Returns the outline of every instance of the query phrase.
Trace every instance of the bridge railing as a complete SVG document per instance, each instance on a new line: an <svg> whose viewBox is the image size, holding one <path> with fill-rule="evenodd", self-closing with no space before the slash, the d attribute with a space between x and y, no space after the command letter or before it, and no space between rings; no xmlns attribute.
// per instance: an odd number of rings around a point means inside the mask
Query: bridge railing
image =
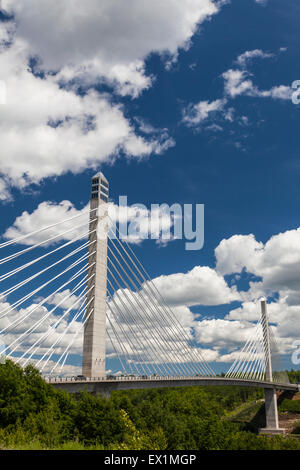
<svg viewBox="0 0 300 470"><path fill-rule="evenodd" d="M134 381L141 380L141 381L146 380L171 380L175 378L178 379L189 379L194 378L196 379L200 377L196 376L193 377L189 376L175 376L177 377L171 376L130 376L108 377L79 377L81 376L75 377L54 377L44 376L44 380L49 383L70 382L87 382L112 381L126 381L130 380Z"/></svg>
<svg viewBox="0 0 300 470"><path fill-rule="evenodd" d="M151 381L172 380L176 379L177 380L205 379L205 377L196 375L194 376L163 376L153 375L151 376L121 376L113 377L109 376L105 377L83 377L79 376L67 377L62 377L60 376L56 377L44 376L44 380L48 383L63 383L84 382L88 382L115 381L113 382L120 381L143 381L147 380ZM212 378L212 376L207 376L208 378Z"/></svg>

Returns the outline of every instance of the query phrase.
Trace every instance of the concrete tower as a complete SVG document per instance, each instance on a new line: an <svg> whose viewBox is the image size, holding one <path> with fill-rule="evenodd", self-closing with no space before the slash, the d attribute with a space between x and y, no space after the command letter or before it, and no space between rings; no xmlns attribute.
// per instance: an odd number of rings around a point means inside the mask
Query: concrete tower
<svg viewBox="0 0 300 470"><path fill-rule="evenodd" d="M264 388L265 400L266 427L259 431L263 433L274 434L280 434L285 433L283 429L279 428L277 401L276 388ZM267 305L266 300L262 299L261 302L261 314L263 333L263 339L265 359L266 371L266 382L273 382L272 370L271 353L270 338L269 325L269 321L267 311Z"/></svg>
<svg viewBox="0 0 300 470"><path fill-rule="evenodd" d="M83 355L82 374L87 377L105 377L106 311L107 260L107 229L106 222L109 185L103 174L99 172L92 178L90 207L91 211L89 228L90 232L89 239L90 244L89 247L88 270L88 278L94 275L87 285L87 300L88 305L85 317L88 318L84 328Z"/></svg>

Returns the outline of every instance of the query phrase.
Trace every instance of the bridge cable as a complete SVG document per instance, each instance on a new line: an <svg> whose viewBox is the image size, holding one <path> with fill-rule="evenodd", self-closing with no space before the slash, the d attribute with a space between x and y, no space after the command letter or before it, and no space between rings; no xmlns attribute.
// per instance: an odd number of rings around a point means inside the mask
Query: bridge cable
<svg viewBox="0 0 300 470"><path fill-rule="evenodd" d="M130 303L132 307L136 312L142 323L146 329L145 331L147 331L147 324L139 313L139 306L148 319L149 317L144 307L138 300L138 296L134 296L128 285L121 275L112 261L108 256L109 260L114 269L117 273L119 277L124 283L134 300L138 305L138 308L135 307L134 303L129 297L126 292L121 286L116 279L109 268L108 266L108 270L111 276L113 276L114 280L123 294ZM158 347L161 352L165 355L163 348L162 350L161 348L159 340L154 336L153 338ZM163 367L170 372L166 375L169 375L171 372L167 364L163 365L160 366ZM115 291L117 295L119 295L119 291ZM150 320L151 322L151 317ZM172 365L172 360L171 363Z"/></svg>
<svg viewBox="0 0 300 470"><path fill-rule="evenodd" d="M110 260L111 263L114 268L117 272L119 276L125 284L127 288L131 293L136 302L140 305L143 310L149 321L152 321L152 326L153 324L156 328L156 322L153 323L152 319L149 316L147 312L147 308L145 309L141 303L141 299L139 299L139 292L135 292L136 296L134 297L128 285L119 272L112 261ZM136 290L137 288L135 284L130 277L126 272L119 261L116 257L112 251L113 255L127 277L130 281L134 287ZM159 336L162 340L162 344L165 344L165 339L162 333L162 329L160 324L159 326L156 330ZM155 317L156 314L155 309L153 311L151 304L147 303ZM169 335L170 338L173 343L174 339ZM171 363L173 362L171 359ZM166 354L166 352L163 353Z"/></svg>
<svg viewBox="0 0 300 470"><path fill-rule="evenodd" d="M45 368L52 356L54 351L52 351L50 355L48 355L48 351L56 346L63 338L73 322L73 321L69 322L67 327L62 333L54 342L51 346L37 363L37 367L44 359L44 358L48 356L47 360L46 361L40 370L42 372L44 368ZM85 302L86 296L94 287L93 285L86 293L84 292L80 295L71 308L68 309L65 313L57 322L54 326L56 328L58 325L69 312L74 309L74 306L78 303L83 299L84 299L80 307L79 306L80 311ZM90 303L95 299L92 297L86 306L86 308L88 307Z"/></svg>
<svg viewBox="0 0 300 470"><path fill-rule="evenodd" d="M127 363L132 374L133 376L134 374L133 369L131 365L131 362L129 357L128 352L126 354L126 348L125 350L124 346L120 340L120 338L111 320L110 319L108 313L107 315L107 319L116 339L119 346L121 350L123 356L124 356ZM125 375L127 375L127 370L126 373ZM107 331L109 334L108 330L107 328Z"/></svg>
<svg viewBox="0 0 300 470"><path fill-rule="evenodd" d="M131 261L134 265L136 269L140 272L138 268L132 259L119 239L117 239L118 242L127 256ZM175 323L172 317L171 318L171 325L170 325L173 332L175 331L172 327L172 323L175 324L175 328L179 333L181 339L182 333L182 331L178 330L178 326L176 329L176 321ZM139 279L135 276L143 291L149 297L148 293L145 289L145 284L143 285ZM191 354L191 352L187 347L185 343L181 340L181 342L188 353L189 354ZM201 357L201 363L203 368L204 366L204 374L206 373L205 370L204 364L202 364L203 362L205 363ZM170 321L170 317L166 310L164 309L169 319ZM126 263L127 267L132 271L131 269L128 265L128 263ZM159 301L157 306L162 307L159 303ZM199 359L197 357L197 361L195 361L197 364ZM152 296L150 296L151 299L153 296L153 292L152 291ZM203 374L203 371L200 371L201 375ZM157 300L158 300L156 295L154 294ZM112 244L114 245L114 244L111 239ZM174 316L174 314L172 311L172 315ZM118 253L120 253L118 249ZM185 332L184 330L184 334L185 336Z"/></svg>
<svg viewBox="0 0 300 470"><path fill-rule="evenodd" d="M135 290L138 298L139 294L141 298L141 291L123 267L119 260L110 248L108 245L109 250L112 254L126 276L134 287ZM145 300L145 297L143 300L149 307L151 311L154 315L154 318L156 318L157 309L157 305L153 304L152 299L149 298L150 301L148 301L148 296ZM137 280L139 282L135 275L130 268L117 248L115 247L118 253L121 258L125 263L129 270L130 270ZM161 338L162 338L163 344L165 343L166 339L162 334L162 332L160 328L158 328L158 333ZM167 336L170 338L171 342L175 343L167 328L166 330ZM191 373L192 370L187 366L185 368L185 366L181 364L181 366L185 372L186 373L188 369ZM180 359L179 363L181 363L181 358L179 354L179 359ZM198 372L194 369L194 373L195 372L197 373ZM114 244L111 239L111 241L114 247ZM148 317L151 322L151 317L150 319L148 315ZM129 287L127 289L131 290ZM147 315L147 311L146 309L146 313ZM180 352L182 353L181 349Z"/></svg>
<svg viewBox="0 0 300 470"><path fill-rule="evenodd" d="M94 231L90 232L87 232L82 235L81 235L76 238L71 240L49 252L39 257L17 268L16 268L5 274L0 276L0 282L2 282L13 275L14 275L38 262L50 255L78 241L93 232Z"/></svg>
<svg viewBox="0 0 300 470"><path fill-rule="evenodd" d="M88 316L87 317L83 322L81 325L80 331L79 329L73 337L71 342L70 342L65 350L51 371L50 374L52 374L57 366L59 365L61 359L64 357L64 359L61 366L60 371L61 372L64 366L66 361L69 354L69 352L68 351L75 341L79 333L80 332L81 332L84 327L85 324L88 320L92 313L93 313L94 309L91 309Z"/></svg>
<svg viewBox="0 0 300 470"><path fill-rule="evenodd" d="M85 282L85 278L81 279L71 292L49 311L40 319L39 319L37 323L33 325L12 343L6 348L6 350L9 348L23 337L29 333L33 331L47 318L66 300L72 296L77 290L81 288L82 284ZM66 284L59 288L60 289L64 287L64 286L68 284L68 281ZM26 355L32 348L32 347L25 353ZM45 298L43 302L48 301ZM78 276L83 273L79 272ZM8 354L11 355L13 351ZM50 297L54 295L52 293Z"/></svg>
<svg viewBox="0 0 300 470"><path fill-rule="evenodd" d="M99 209L97 208L93 209L91 209L72 217L48 226L29 233L20 237L10 240L1 244L0 245L0 249L9 246L13 244L16 244L22 240L23 240L37 234L55 227L63 223L69 222L75 219L95 211Z"/></svg>
<svg viewBox="0 0 300 470"><path fill-rule="evenodd" d="M107 288L108 297L109 296L110 300L107 304L111 315L112 315L116 324L120 329L123 336L126 340L131 349L133 355L136 348L133 344L130 336L128 336L124 328L122 323L118 321L118 319L113 310L110 303L113 303L113 297ZM137 367L134 360L130 361L130 354L127 348L126 343L122 342L118 333L108 315L107 317L116 337L117 337L120 347L126 351L125 355L128 357L128 363L131 371L134 375L131 365L131 361L134 366L139 376L140 372ZM135 354L142 364L143 362L138 353ZM141 367L145 375L148 375L142 365ZM130 323L128 323L128 328L132 332ZM152 372L148 366L148 369L152 375ZM126 325L125 320L123 320Z"/></svg>
<svg viewBox="0 0 300 470"><path fill-rule="evenodd" d="M140 275L143 281L145 286L150 290L152 295L158 300L159 297L163 301L163 305L161 305L171 322L177 330L185 337L187 341L190 341L186 333L185 328L181 324L179 320L175 317L177 321L177 324L174 319L174 314L163 298L161 294L158 290L153 281L150 277L148 273L129 245L126 240L124 240L124 244L120 242L119 238L117 236L117 240L125 253ZM206 362L197 348L196 350L201 362L207 371L209 375L216 375L212 369ZM148 282L134 261L125 248L124 245L125 244L130 251L137 262L148 278ZM119 235L121 234L117 227L115 227ZM178 325L182 330L178 330ZM196 354L196 353L193 349L193 353Z"/></svg>
<svg viewBox="0 0 300 470"><path fill-rule="evenodd" d="M115 352L115 353L117 356L122 368L123 372L125 376L127 375L126 368L125 368L122 360L118 353L114 344L112 340L108 330L107 329L107 334L111 344Z"/></svg>
<svg viewBox="0 0 300 470"><path fill-rule="evenodd" d="M6 290L1 293L2 296L6 296L14 292L46 272L52 268L56 266L66 260L85 249L89 244L91 242L85 242L84 244L74 250L63 257L59 259L59 260L43 269L37 273L18 283ZM95 240L94 242L91 243L95 243Z"/></svg>
<svg viewBox="0 0 300 470"><path fill-rule="evenodd" d="M141 351L145 350L144 349L143 345L140 340L139 336L134 332L130 324L130 322L127 322L123 314L121 309L118 306L115 301L114 296L110 296L112 302L122 319L128 326L133 336L138 342L141 348ZM151 344L147 337L144 334L139 324L135 325L137 326L142 337L148 345L151 351L152 352L153 352ZM114 292L115 292L122 304L126 313L127 309L127 308L122 299L117 291L115 291L109 279L108 278L108 282L113 291ZM163 375L161 371L159 366L157 364L157 368L158 370L160 375ZM141 360L141 366L143 369L146 376L147 374L142 364L142 358ZM129 317L132 319L134 324L134 319L130 314ZM146 363L144 367L148 367L151 375L151 371L147 365ZM155 371L156 366L152 366L152 367ZM112 312L110 305L109 303L108 305L109 307ZM134 344L132 350L134 351L135 347L134 348ZM134 306L131 307L135 310ZM114 278L113 274L112 275ZM127 338L128 340L128 335Z"/></svg>
<svg viewBox="0 0 300 470"><path fill-rule="evenodd" d="M53 328L56 328L60 322L69 312L66 312L61 318L60 316L59 322L54 323L54 325L51 325L47 331L38 339L30 349L30 350L34 348L35 348L33 352L31 354L26 360L23 366L24 367L30 360L34 355L36 355L37 350L40 346L48 337L52 335L54 331ZM83 313L85 307L81 307L77 310L79 310L72 320L69 324L70 324L75 320ZM24 355L28 354L29 351L27 351L23 354L22 359ZM70 311L73 310L74 304L73 304ZM38 326L37 324L35 328Z"/></svg>
<svg viewBox="0 0 300 470"><path fill-rule="evenodd" d="M1 319L17 307L33 296L38 292L51 283L75 267L79 264L81 264L90 255L87 255L89 254L81 256L76 262L74 262L63 271L57 275L53 277L48 281L41 286L40 286L33 291L21 298L21 299L10 305L10 307L0 313L0 319ZM47 299L50 297L48 295ZM1 331L0 331L1 334L3 332Z"/></svg>

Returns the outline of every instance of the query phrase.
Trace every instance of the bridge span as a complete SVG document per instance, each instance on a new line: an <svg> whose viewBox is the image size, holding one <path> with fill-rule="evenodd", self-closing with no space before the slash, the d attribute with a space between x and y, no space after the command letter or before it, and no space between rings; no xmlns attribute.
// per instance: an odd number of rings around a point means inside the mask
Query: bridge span
<svg viewBox="0 0 300 470"><path fill-rule="evenodd" d="M119 377L114 379L104 378L89 378L85 379L75 378L56 378L46 379L47 382L51 384L57 389L64 390L69 393L77 393L85 390L89 392L98 394L102 393L107 396L113 391L118 390L130 390L141 389L162 388L175 387L198 386L235 386L261 388L265 390L286 391L291 391L296 392L300 391L300 387L298 384L280 383L268 381L263 381L248 379L243 379L223 377L150 377L146 378L140 377Z"/></svg>

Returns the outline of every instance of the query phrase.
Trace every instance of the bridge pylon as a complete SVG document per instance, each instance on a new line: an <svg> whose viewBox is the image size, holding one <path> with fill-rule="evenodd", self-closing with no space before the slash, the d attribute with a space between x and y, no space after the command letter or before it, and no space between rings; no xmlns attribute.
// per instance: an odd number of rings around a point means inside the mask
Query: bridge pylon
<svg viewBox="0 0 300 470"><path fill-rule="evenodd" d="M105 377L106 333L106 300L107 278L107 206L109 190L109 185L107 180L103 174L99 172L92 178L91 185L89 237L88 274L87 297L86 302L87 308L85 314L86 321L84 329L82 373L85 377Z"/></svg>
<svg viewBox="0 0 300 470"><path fill-rule="evenodd" d="M284 429L279 428L278 415L276 387L272 388L264 388L265 400L265 405L266 427L259 430L261 433L276 434L280 434L284 433ZM272 365L271 357L270 336L269 323L267 311L267 304L264 298L261 302L261 315L263 334L263 340L265 360L266 381L273 382Z"/></svg>

